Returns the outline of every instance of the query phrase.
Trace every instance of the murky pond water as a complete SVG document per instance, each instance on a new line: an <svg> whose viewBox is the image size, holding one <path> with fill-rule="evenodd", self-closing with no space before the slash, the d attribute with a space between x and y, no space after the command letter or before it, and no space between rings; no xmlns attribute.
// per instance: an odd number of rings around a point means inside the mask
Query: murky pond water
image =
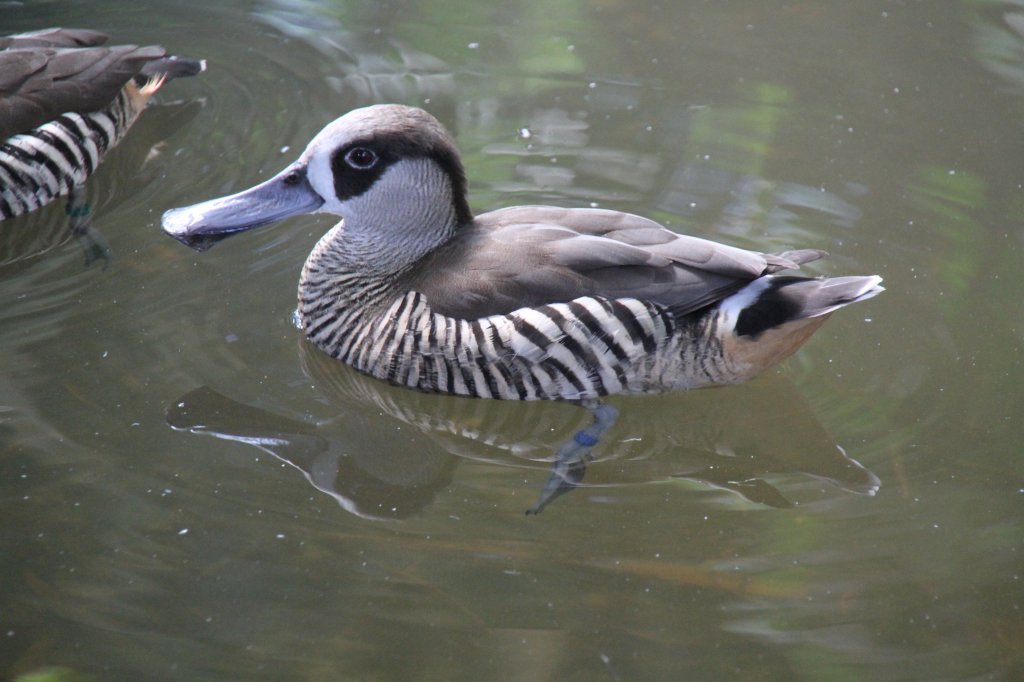
<svg viewBox="0 0 1024 682"><path fill-rule="evenodd" d="M1024 508L1021 254L1024 235L1024 6L1021 2L428 2L185 2L174 3L0 2L3 33L59 24L101 29L118 42L154 43L210 61L207 74L169 84L88 185L94 223L112 251L110 263L87 266L59 205L0 225L0 673L6 678L45 670L51 679L609 679L1019 679L1024 676ZM614 399L623 416L599 449L582 487L530 518L553 448L587 420L569 405L498 403L421 395L379 384L329 362L290 325L300 264L332 220L307 217L233 239L204 254L191 253L158 230L162 211L249 186L284 167L325 123L356 106L389 101L425 106L453 131L465 156L476 211L526 202L609 207L651 216L680 231L756 249L826 248L833 256L811 268L817 274L881 274L888 292L838 315L788 364L748 385L688 394Z"/></svg>

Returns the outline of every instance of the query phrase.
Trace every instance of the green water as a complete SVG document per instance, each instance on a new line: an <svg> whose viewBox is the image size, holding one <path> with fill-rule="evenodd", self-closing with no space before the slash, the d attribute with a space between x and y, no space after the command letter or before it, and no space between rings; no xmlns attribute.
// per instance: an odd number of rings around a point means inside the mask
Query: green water
<svg viewBox="0 0 1024 682"><path fill-rule="evenodd" d="M365 680L1010 680L1024 677L1024 500L1021 341L1024 330L1024 2L571 2L170 2L0 2L0 33L61 24L105 30L117 42L154 43L210 62L202 77L169 83L88 185L94 223L111 250L111 262L87 267L58 204L0 227L0 679L40 673L42 679ZM288 164L323 125L351 108L382 101L424 105L452 130L464 152L475 211L530 202L617 208L657 218L676 230L755 249L825 248L833 255L809 269L815 274L881 274L888 292L836 315L795 358L749 385L688 394L613 399L622 417L599 448L582 487L530 518L553 448L587 421L586 413L569 405L496 403L422 395L378 384L334 365L308 346L291 324L299 267L331 218L298 218L194 254L159 232L162 211L251 186Z"/></svg>

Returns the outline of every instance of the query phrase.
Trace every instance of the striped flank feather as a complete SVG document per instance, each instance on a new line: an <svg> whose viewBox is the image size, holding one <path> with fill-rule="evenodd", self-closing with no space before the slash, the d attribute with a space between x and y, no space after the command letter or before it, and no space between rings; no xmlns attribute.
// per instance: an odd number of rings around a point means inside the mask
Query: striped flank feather
<svg viewBox="0 0 1024 682"><path fill-rule="evenodd" d="M559 399L586 399L621 393L636 393L702 386L729 381L730 366L717 341L718 316L678 321L666 308L637 300L588 297L471 320L458 319L432 312L423 294L410 292L384 309L356 306L317 308L317 298L300 298L300 310L308 337L332 356L384 381L424 391L475 397L520 400Z"/></svg>
<svg viewBox="0 0 1024 682"><path fill-rule="evenodd" d="M89 114L68 113L29 132L17 135L0 144L0 218L5 219L36 209L69 192L72 187L82 184L96 168L108 150L118 143L142 109L134 110L129 93L125 90L120 93L111 106L102 111Z"/></svg>

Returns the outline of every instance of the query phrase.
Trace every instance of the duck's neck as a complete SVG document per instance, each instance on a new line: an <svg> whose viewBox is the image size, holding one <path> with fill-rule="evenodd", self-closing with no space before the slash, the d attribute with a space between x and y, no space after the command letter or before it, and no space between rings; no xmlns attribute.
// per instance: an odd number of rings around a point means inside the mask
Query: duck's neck
<svg viewBox="0 0 1024 682"><path fill-rule="evenodd" d="M389 323L385 318L390 305L408 293L418 264L428 254L445 243L455 233L455 221L451 220L428 232L434 239L394 240L381 239L379 232L360 229L354 230L344 223L340 223L323 236L307 259L300 277L298 296L298 311L302 328L314 343L329 353L346 338L364 333L369 326L379 327Z"/></svg>
<svg viewBox="0 0 1024 682"><path fill-rule="evenodd" d="M457 193L448 176L439 172L432 163L424 159L405 160L386 172L373 184L372 190L347 199L338 209L345 219L322 238L307 260L307 268L321 264L331 268L378 279L390 279L413 266L425 256L449 241L454 235L459 224L468 220L459 209L465 204L464 199L456 200Z"/></svg>
<svg viewBox="0 0 1024 682"><path fill-rule="evenodd" d="M363 333L370 326L384 326L394 321L386 319L390 306L408 293L424 258L450 241L469 214L461 190L454 187L448 175L437 171L428 160L409 160L387 172L376 181L372 191L347 199L343 207L344 220L324 235L310 254L303 269L299 286L299 316L304 329L313 342L331 354L340 337Z"/></svg>

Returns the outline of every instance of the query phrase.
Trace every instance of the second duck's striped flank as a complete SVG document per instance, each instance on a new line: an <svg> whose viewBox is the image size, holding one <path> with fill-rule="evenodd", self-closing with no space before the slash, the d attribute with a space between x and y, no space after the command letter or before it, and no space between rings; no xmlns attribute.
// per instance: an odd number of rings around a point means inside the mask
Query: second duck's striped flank
<svg viewBox="0 0 1024 682"><path fill-rule="evenodd" d="M79 185L96 169L106 152L122 138L142 109L136 109L127 90L123 90L108 109L88 114L68 113L31 131L15 136L0 144L0 218L6 219L36 209L69 192L72 187Z"/></svg>

